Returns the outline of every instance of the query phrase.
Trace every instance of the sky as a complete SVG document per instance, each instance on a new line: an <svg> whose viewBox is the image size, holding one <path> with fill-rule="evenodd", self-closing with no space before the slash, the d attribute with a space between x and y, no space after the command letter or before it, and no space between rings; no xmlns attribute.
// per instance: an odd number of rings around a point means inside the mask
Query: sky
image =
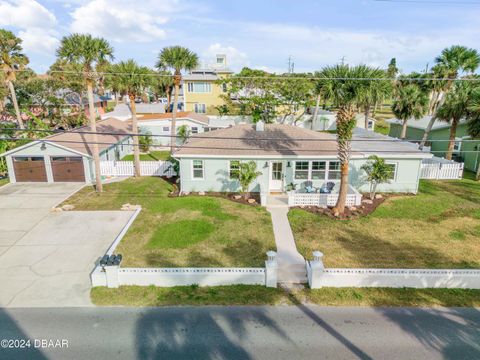
<svg viewBox="0 0 480 360"><path fill-rule="evenodd" d="M143 65L153 67L161 49L166 46L181 45L195 51L204 63L213 63L215 54L226 54L229 67L237 72L244 66L282 73L288 70L288 57L292 58L296 72L312 71L343 61L352 65L362 63L385 68L393 56L402 72L420 71L433 64L435 57L446 47L456 44L480 49L480 0L289 0L236 0L143 0L139 1L123 0L66 1L62 0L0 0L0 27L11 30L23 40L23 49L30 59L30 67L42 74L55 60L55 51L62 37L71 33L88 33L106 38L113 47L116 61L132 58Z"/></svg>

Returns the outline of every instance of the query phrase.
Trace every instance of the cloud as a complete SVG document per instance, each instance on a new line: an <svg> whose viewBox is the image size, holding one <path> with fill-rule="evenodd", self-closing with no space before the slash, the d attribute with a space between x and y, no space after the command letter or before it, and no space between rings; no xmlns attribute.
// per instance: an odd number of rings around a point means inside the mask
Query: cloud
<svg viewBox="0 0 480 360"><path fill-rule="evenodd" d="M54 14L36 1L30 0L20 0L18 1L0 1L0 26L10 26L19 30L18 35L23 41L23 47L26 53L52 54L58 44L58 34L55 29L57 24L57 20Z"/></svg>
<svg viewBox="0 0 480 360"><path fill-rule="evenodd" d="M169 21L168 15L182 9L177 0L163 1L156 1L152 0L137 2L126 0L109 1L103 0L93 0L76 8L70 14L73 20L70 26L72 32L86 33L107 38L107 39L119 42L128 42L132 41L143 42L166 38L167 33L165 24Z"/></svg>
<svg viewBox="0 0 480 360"><path fill-rule="evenodd" d="M217 54L222 54L226 55L227 59L227 66L236 69L241 68L248 65L249 63L247 55L236 48L232 46L225 46L219 43L215 43L210 45L206 51L202 54L207 60L207 62L211 61Z"/></svg>

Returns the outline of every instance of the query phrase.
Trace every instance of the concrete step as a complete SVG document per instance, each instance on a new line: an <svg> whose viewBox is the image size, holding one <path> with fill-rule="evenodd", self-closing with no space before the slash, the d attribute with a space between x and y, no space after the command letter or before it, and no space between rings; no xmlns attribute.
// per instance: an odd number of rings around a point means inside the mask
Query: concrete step
<svg viewBox="0 0 480 360"><path fill-rule="evenodd" d="M307 283L307 277L305 264L297 263L295 264L279 264L278 275L278 283Z"/></svg>

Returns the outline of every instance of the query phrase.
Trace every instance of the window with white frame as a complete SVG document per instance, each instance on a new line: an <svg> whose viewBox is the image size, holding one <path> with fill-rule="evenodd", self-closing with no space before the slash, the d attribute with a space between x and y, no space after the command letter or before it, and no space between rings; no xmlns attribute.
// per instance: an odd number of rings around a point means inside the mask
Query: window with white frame
<svg viewBox="0 0 480 360"><path fill-rule="evenodd" d="M230 179L239 179L240 167L240 161L236 160L234 161L230 161L229 170L229 175Z"/></svg>
<svg viewBox="0 0 480 360"><path fill-rule="evenodd" d="M170 127L168 126L164 126L163 128L162 126L162 131L165 132L169 132L170 131Z"/></svg>
<svg viewBox="0 0 480 360"><path fill-rule="evenodd" d="M326 176L326 164L328 164L324 161L314 161L312 162L311 175L311 180L324 180Z"/></svg>
<svg viewBox="0 0 480 360"><path fill-rule="evenodd" d="M192 163L192 171L193 179L203 179L204 177L204 164L203 160L193 160Z"/></svg>
<svg viewBox="0 0 480 360"><path fill-rule="evenodd" d="M387 166L390 167L391 170L390 175L388 179L391 180L395 181L396 180L397 166L399 164L395 163L386 163Z"/></svg>
<svg viewBox="0 0 480 360"><path fill-rule="evenodd" d="M328 180L337 180L341 178L341 169L340 162L338 161L330 161L328 167Z"/></svg>
<svg viewBox="0 0 480 360"><path fill-rule="evenodd" d="M199 103L195 103L194 105L194 109L195 113L206 113L206 105L204 104Z"/></svg>
<svg viewBox="0 0 480 360"><path fill-rule="evenodd" d="M298 161L296 162L295 163L295 171L294 178L298 180L307 180L309 177L309 162L307 161Z"/></svg>
<svg viewBox="0 0 480 360"><path fill-rule="evenodd" d="M460 138L456 137L455 140L453 151L454 152L459 152L461 149L462 142L462 138Z"/></svg>
<svg viewBox="0 0 480 360"><path fill-rule="evenodd" d="M198 127L191 127L191 133L193 134L197 134L198 132Z"/></svg>
<svg viewBox="0 0 480 360"><path fill-rule="evenodd" d="M211 83L203 82L189 82L188 85L188 92L193 93L210 93L211 91Z"/></svg>

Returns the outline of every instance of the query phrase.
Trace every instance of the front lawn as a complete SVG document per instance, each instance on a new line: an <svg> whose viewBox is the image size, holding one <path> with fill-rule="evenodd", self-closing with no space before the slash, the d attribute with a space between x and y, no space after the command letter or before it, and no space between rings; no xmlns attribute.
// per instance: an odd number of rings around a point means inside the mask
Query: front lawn
<svg viewBox="0 0 480 360"><path fill-rule="evenodd" d="M140 161L164 161L168 159L170 155L170 151L152 151L146 154L140 154ZM134 157L133 154L130 154L125 156L120 160L125 161L133 161Z"/></svg>
<svg viewBox="0 0 480 360"><path fill-rule="evenodd" d="M300 209L294 209L289 212L289 218L299 252L308 259L312 259L312 250L321 250L324 254L324 262L327 267L415 268L480 268L480 183L468 179L447 181L421 181L419 194L415 196L398 196L389 198L371 215L355 220L341 221L313 214Z"/></svg>
<svg viewBox="0 0 480 360"><path fill-rule="evenodd" d="M122 267L262 267L266 258L265 252L276 249L270 216L264 208L239 204L226 199L206 196L167 197L174 187L159 177L143 177L138 179L131 178L120 182L105 185L103 194L96 194L92 187L86 187L67 200L64 204L73 204L76 210L119 210L124 203L141 204L142 210L115 251L123 255Z"/></svg>

